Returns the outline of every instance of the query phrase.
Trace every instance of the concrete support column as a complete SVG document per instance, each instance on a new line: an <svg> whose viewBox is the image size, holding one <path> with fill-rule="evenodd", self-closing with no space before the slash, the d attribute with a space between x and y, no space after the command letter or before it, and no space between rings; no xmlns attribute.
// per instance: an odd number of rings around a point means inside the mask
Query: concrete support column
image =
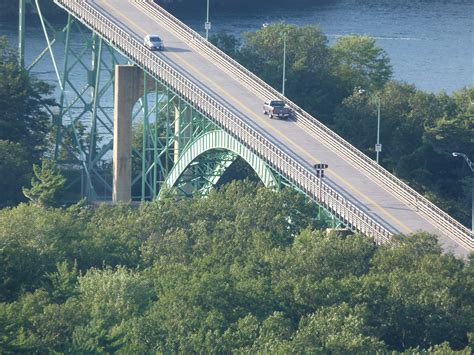
<svg viewBox="0 0 474 355"><path fill-rule="evenodd" d="M138 99L144 94L144 75L142 70L136 66L126 65L116 65L115 70L114 116L113 168L113 202L131 202L132 158L132 118L133 108ZM154 80L149 77L149 86L154 85Z"/></svg>

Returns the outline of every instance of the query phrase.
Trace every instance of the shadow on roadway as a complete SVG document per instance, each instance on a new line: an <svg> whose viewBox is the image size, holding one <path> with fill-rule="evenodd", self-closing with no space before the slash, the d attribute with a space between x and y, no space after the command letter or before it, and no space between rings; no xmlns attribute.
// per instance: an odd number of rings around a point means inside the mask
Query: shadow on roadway
<svg viewBox="0 0 474 355"><path fill-rule="evenodd" d="M192 52L188 49L186 49L175 47L166 46L163 50L163 52L173 52L177 53L184 52Z"/></svg>

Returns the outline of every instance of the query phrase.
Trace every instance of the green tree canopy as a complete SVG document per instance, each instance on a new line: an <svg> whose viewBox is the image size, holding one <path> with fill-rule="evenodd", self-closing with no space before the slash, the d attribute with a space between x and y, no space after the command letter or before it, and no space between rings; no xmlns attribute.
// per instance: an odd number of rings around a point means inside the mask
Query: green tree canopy
<svg viewBox="0 0 474 355"><path fill-rule="evenodd" d="M0 139L20 143L35 159L39 158L41 154L45 149L45 140L49 125L49 115L44 107L54 105L54 100L48 97L52 92L52 86L31 77L27 71L19 66L16 54L9 45L5 37L0 37Z"/></svg>
<svg viewBox="0 0 474 355"><path fill-rule="evenodd" d="M19 143L14 143L7 140L0 140L0 189L1 193L0 204L0 208L13 205L24 199L21 189L21 186L25 186L29 184L31 169L31 158L28 154L23 146Z"/></svg>
<svg viewBox="0 0 474 355"><path fill-rule="evenodd" d="M42 208L25 204L0 211L0 296L0 352L128 353L141 354L157 353L306 352L324 353L429 352L448 353L456 349L468 353L474 327L473 284L473 258L461 260L442 252L435 236L423 233L398 237L397 246L375 246L373 241L359 235L326 233L314 218L317 209L301 195L291 190L276 192L243 181L225 186L205 198L178 200L170 197L134 208L124 205L91 208L79 205L66 209Z"/></svg>
<svg viewBox="0 0 474 355"><path fill-rule="evenodd" d="M55 162L50 160L44 159L41 166L35 165L33 166L34 174L35 175L31 183L31 188L24 188L23 191L24 195L36 205L44 207L50 207L58 204L58 196L64 186L66 180L59 172Z"/></svg>
<svg viewBox="0 0 474 355"><path fill-rule="evenodd" d="M391 78L392 70L389 59L385 51L381 47L377 46L374 38L367 36L360 36L353 35L340 37L330 49L332 57L334 74L341 80L346 88L350 92L357 87L365 88L367 90L377 90L382 89L385 83Z"/></svg>
<svg viewBox="0 0 474 355"><path fill-rule="evenodd" d="M212 35L208 38L210 42L215 45L231 57L236 58L240 49L241 42L234 36L224 31L222 31Z"/></svg>

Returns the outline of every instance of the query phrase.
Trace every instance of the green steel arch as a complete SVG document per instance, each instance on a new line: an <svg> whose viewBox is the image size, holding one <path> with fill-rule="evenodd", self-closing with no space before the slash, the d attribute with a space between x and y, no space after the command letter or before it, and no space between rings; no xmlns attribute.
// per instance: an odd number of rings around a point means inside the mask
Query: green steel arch
<svg viewBox="0 0 474 355"><path fill-rule="evenodd" d="M233 158L223 160L223 162L216 167L217 174L212 174L208 180L210 187L216 184L222 174L229 165L239 156L249 164L264 184L265 186L275 188L279 185L276 178L268 166L256 155L226 132L219 130L215 130L210 132L205 133L193 140L191 144L187 146L179 158L166 178L165 182L165 186L174 187L188 167L199 157L208 152L217 150L230 152Z"/></svg>

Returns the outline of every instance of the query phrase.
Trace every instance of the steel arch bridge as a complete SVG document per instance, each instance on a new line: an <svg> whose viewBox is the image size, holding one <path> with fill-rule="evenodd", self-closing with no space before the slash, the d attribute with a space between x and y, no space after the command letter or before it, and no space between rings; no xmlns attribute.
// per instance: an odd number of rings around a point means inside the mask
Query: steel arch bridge
<svg viewBox="0 0 474 355"><path fill-rule="evenodd" d="M389 242L393 233L408 233L423 229L438 234L445 249L464 256L474 249L473 235L469 230L359 151L307 113L212 45L192 30L150 0L53 0L67 12L67 22L60 28L43 17L40 0L20 0L20 29L19 44L20 62L25 63L25 8L32 5L39 17L46 42L45 48L26 68L31 71L43 60L50 60L57 80L60 109L51 112L56 128L55 158L68 169L78 173L74 183L81 187L81 193L91 200L110 199L114 187L110 159L122 147L117 142L117 126L113 117L121 101L110 104L110 99L117 91L119 66L130 65L141 72L142 78L133 95L136 103L130 115L135 127L135 142L131 159L133 174L130 187L134 198L142 200L158 197L162 186L174 186L182 193L206 193L239 156L251 166L266 185L277 188L287 184L299 190L315 201L331 220L337 220L347 228L371 236L378 243ZM259 113L262 101L269 98L286 100L296 113L294 121L267 121ZM153 53L142 45L143 34L160 33L168 46L163 53ZM313 168L313 164L322 162L330 164L324 181ZM72 37L80 37L84 45L81 49L72 45ZM83 77L82 83L72 78Z"/></svg>

